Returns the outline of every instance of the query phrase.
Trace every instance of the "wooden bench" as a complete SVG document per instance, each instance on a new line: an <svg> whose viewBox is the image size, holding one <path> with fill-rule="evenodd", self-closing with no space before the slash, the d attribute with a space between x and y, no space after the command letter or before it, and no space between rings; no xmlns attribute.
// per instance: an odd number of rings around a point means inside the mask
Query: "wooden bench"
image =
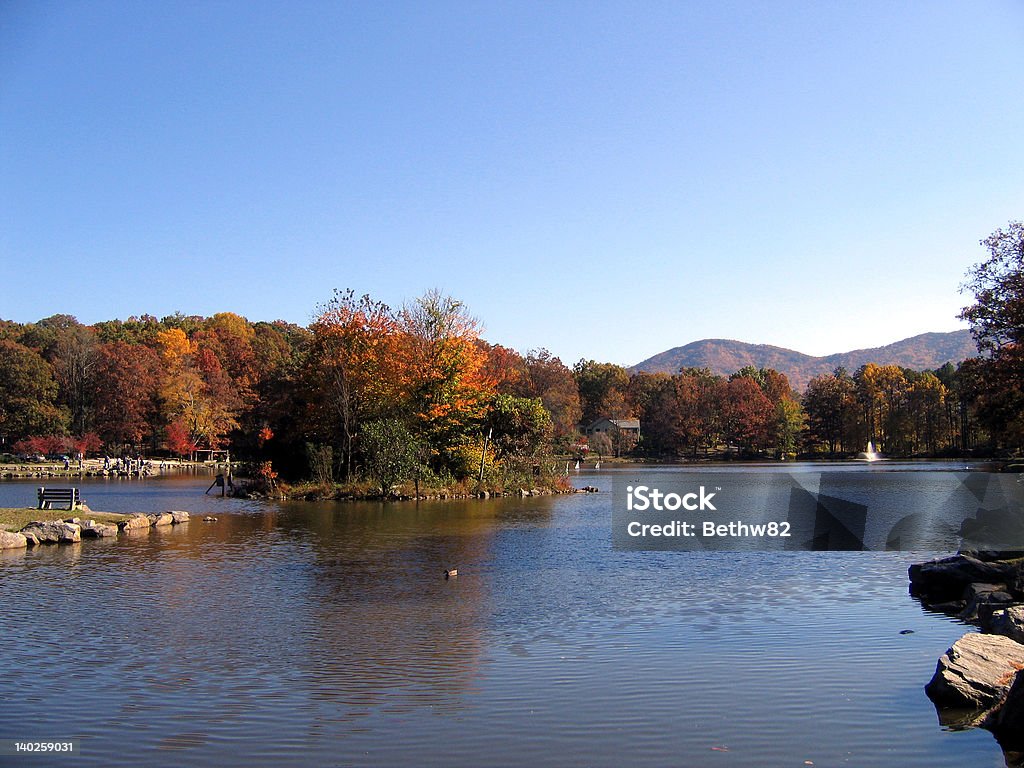
<svg viewBox="0 0 1024 768"><path fill-rule="evenodd" d="M67 504L69 510L75 510L81 503L78 488L52 488L38 487L38 509L51 509L53 503L63 504Z"/></svg>

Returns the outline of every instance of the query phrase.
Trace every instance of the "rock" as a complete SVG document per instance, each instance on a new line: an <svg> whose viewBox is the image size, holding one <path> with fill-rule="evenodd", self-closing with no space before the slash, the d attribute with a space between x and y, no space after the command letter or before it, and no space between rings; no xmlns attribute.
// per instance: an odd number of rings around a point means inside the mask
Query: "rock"
<svg viewBox="0 0 1024 768"><path fill-rule="evenodd" d="M191 517L187 511L173 511L169 513L171 514L173 523L176 524L187 523Z"/></svg>
<svg viewBox="0 0 1024 768"><path fill-rule="evenodd" d="M118 532L118 526L100 523L90 519L81 524L81 536L91 538L99 538L116 536Z"/></svg>
<svg viewBox="0 0 1024 768"><path fill-rule="evenodd" d="M993 612L1014 602L1013 596L1007 592L1005 584L986 584L972 583L966 588L964 596L966 607L957 615L961 620L973 622L979 619L987 620Z"/></svg>
<svg viewBox="0 0 1024 768"><path fill-rule="evenodd" d="M986 709L998 704L1009 689L1018 670L1024 667L1024 646L1005 636L968 633L961 638L939 659L935 673L924 690L937 707Z"/></svg>
<svg viewBox="0 0 1024 768"><path fill-rule="evenodd" d="M152 526L158 526L173 525L173 516L169 513L157 513L148 515L149 518L152 522Z"/></svg>
<svg viewBox="0 0 1024 768"><path fill-rule="evenodd" d="M1024 643L1024 605L1017 605L1000 610L994 611L989 621L984 626L987 632L1008 637L1020 643Z"/></svg>
<svg viewBox="0 0 1024 768"><path fill-rule="evenodd" d="M1018 673L1008 691L1002 706L990 714L982 725L993 732L1003 749L1017 751L1024 750L1024 674Z"/></svg>
<svg viewBox="0 0 1024 768"><path fill-rule="evenodd" d="M66 522L62 520L53 520L49 521L32 521L20 531L25 535L32 533L40 543L73 543L81 540L80 526L75 523Z"/></svg>
<svg viewBox="0 0 1024 768"><path fill-rule="evenodd" d="M1022 561L983 561L966 554L962 554L944 559L910 565L909 572L912 594L929 598L932 602L943 602L962 599L965 589L971 584L994 584L1011 585L1016 583L1021 573Z"/></svg>
<svg viewBox="0 0 1024 768"><path fill-rule="evenodd" d="M217 522L217 518L213 516L205 516L203 519L204 522Z"/></svg>
<svg viewBox="0 0 1024 768"><path fill-rule="evenodd" d="M152 522L149 516L139 513L133 513L125 520L119 522L118 527L123 531L151 527Z"/></svg>
<svg viewBox="0 0 1024 768"><path fill-rule="evenodd" d="M22 530L21 533L26 539L28 546L39 546L41 543L37 535L30 531L26 531Z"/></svg>
<svg viewBox="0 0 1024 768"><path fill-rule="evenodd" d="M19 533L4 530L0 532L0 550L5 549L16 549L28 547L27 537Z"/></svg>
<svg viewBox="0 0 1024 768"><path fill-rule="evenodd" d="M1013 550L977 550L961 549L958 554L967 555L981 561L989 562L1001 560L1005 561L1024 557L1024 552Z"/></svg>

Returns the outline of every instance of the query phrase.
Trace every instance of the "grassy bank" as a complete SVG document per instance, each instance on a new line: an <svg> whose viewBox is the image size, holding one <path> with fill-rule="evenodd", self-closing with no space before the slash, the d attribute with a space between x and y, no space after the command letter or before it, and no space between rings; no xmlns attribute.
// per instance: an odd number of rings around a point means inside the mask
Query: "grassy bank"
<svg viewBox="0 0 1024 768"><path fill-rule="evenodd" d="M78 517L82 519L92 519L99 523L114 524L126 518L124 514L96 512L80 509L72 511L64 509L56 509L42 510L35 508L0 508L0 526L4 526L10 531L18 531L29 523L35 521L42 521Z"/></svg>

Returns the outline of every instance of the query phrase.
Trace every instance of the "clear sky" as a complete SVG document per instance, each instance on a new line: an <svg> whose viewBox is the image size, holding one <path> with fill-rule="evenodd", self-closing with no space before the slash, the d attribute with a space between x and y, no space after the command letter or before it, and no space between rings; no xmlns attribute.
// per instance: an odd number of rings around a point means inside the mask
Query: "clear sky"
<svg viewBox="0 0 1024 768"><path fill-rule="evenodd" d="M64 312L88 322L140 314L237 312L253 319L306 322L336 288L350 288L395 305L437 287L464 301L483 323L488 340L523 350L545 345L569 364L582 357L632 364L669 347L720 336L823 354L885 344L914 334L962 327L955 315L970 298L957 292L966 270L985 256L977 241L1024 212L1024 5L1018 2L440 2L59 2L4 0L0 4L0 317L25 322Z"/></svg>

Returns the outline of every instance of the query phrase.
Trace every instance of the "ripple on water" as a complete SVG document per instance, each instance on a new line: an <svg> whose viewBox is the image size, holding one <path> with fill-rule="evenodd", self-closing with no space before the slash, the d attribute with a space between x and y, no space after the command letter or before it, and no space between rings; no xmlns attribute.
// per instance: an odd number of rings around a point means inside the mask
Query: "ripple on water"
<svg viewBox="0 0 1024 768"><path fill-rule="evenodd" d="M938 656L964 629L924 611L906 595L906 565L919 556L888 553L626 553L610 550L607 525L610 497L604 496L440 505L283 505L234 511L208 498L199 502L220 511L217 525L195 524L110 542L43 548L0 558L0 631L9 668L32 671L0 679L0 736L25 736L26 723L64 737L71 722L83 741L82 765L206 765L411 764L722 765L930 765L994 764L1001 753L987 734L942 732L922 691ZM186 506L177 487L132 501L145 510ZM440 570L455 566L461 575L445 582Z"/></svg>

